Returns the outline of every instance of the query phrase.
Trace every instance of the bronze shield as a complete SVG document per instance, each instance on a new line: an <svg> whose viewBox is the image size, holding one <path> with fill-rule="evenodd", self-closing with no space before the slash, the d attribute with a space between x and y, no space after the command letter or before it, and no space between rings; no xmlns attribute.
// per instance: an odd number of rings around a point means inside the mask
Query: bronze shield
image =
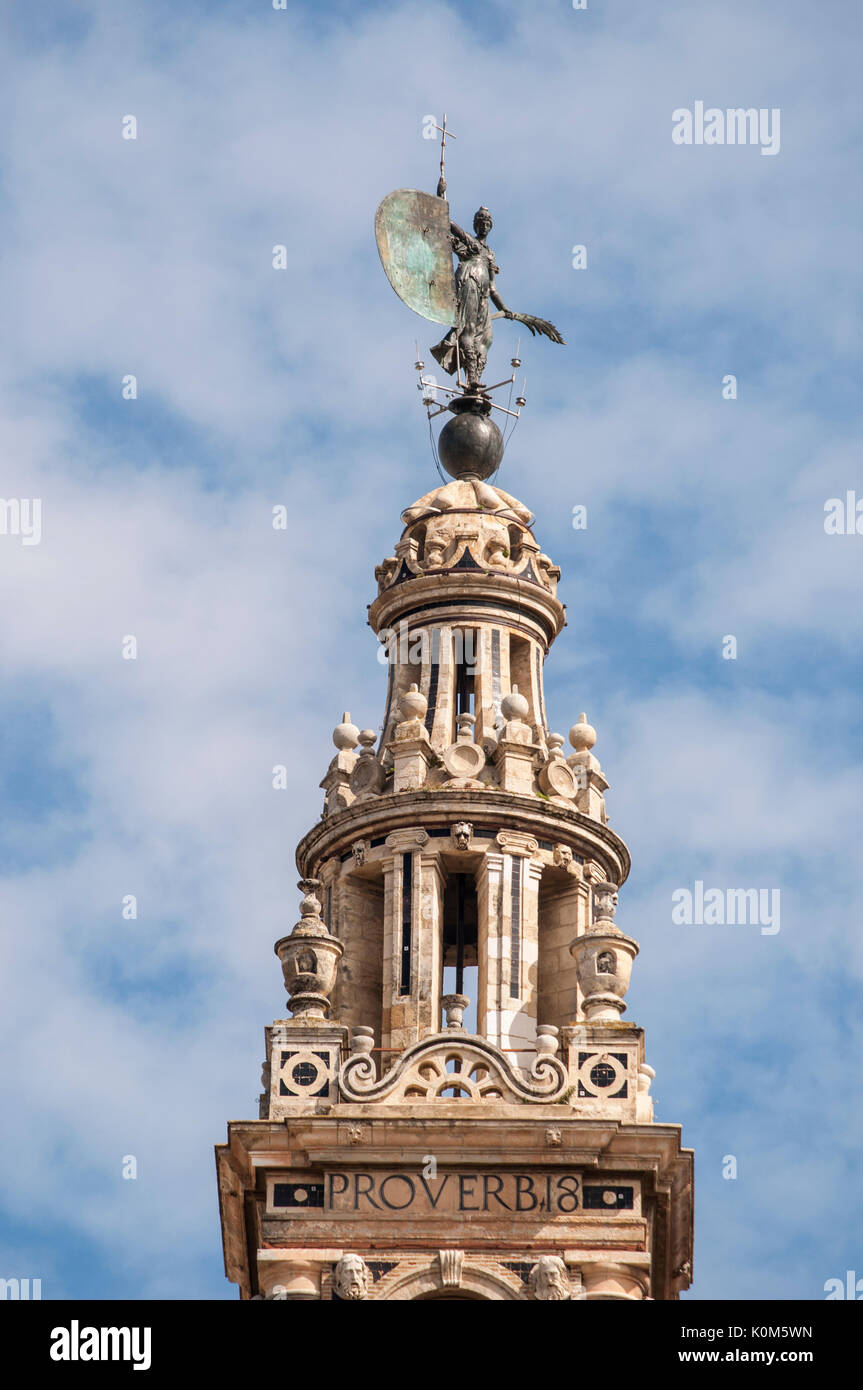
<svg viewBox="0 0 863 1390"><path fill-rule="evenodd" d="M413 189L400 189L389 194L378 207L375 219L376 241L382 264L392 287L405 304L426 319L450 326L456 322L455 285L451 244L449 240L450 222L448 201L430 194Z"/></svg>

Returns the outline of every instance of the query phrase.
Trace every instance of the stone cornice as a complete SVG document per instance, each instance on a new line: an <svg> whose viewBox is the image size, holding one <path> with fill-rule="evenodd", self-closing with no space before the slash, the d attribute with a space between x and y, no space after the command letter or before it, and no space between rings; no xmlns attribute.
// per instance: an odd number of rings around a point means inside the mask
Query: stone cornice
<svg viewBox="0 0 863 1390"><path fill-rule="evenodd" d="M435 605L463 605L467 611L472 601L489 601L503 611L511 609L539 623L549 644L565 625L565 610L560 601L541 585L512 574L490 571L453 570L420 576L386 589L369 607L369 622L376 633L380 628L393 626L406 614L420 614L425 608Z"/></svg>
<svg viewBox="0 0 863 1390"><path fill-rule="evenodd" d="M610 877L622 884L628 875L631 864L629 850L613 830L579 811L528 796L498 791L452 790L442 789L385 795L358 802L333 816L323 819L304 836L297 847L296 862L301 875L307 877L330 855L347 853L355 840L383 837L396 830L416 827L448 829L454 819L470 820L477 827L492 827L496 835L500 830L530 833L540 840L565 843L584 856L605 861L618 871ZM441 846L451 848L443 836Z"/></svg>

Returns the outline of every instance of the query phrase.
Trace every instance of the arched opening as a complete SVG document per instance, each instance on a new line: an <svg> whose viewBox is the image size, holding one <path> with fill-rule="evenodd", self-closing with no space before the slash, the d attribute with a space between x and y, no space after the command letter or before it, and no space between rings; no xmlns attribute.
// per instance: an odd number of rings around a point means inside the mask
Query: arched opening
<svg viewBox="0 0 863 1390"><path fill-rule="evenodd" d="M444 893L442 957L443 971L443 994L465 994L472 1002L464 1020L466 1029L470 1032L475 1031L478 978L478 908L476 887L473 875L468 873L450 874Z"/></svg>

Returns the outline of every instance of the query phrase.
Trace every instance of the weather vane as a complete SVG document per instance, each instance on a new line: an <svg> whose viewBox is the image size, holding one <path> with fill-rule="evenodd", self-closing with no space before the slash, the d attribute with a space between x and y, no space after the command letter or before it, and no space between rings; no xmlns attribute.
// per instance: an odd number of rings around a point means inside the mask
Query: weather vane
<svg viewBox="0 0 863 1390"><path fill-rule="evenodd" d="M457 138L443 123L432 127L441 133L440 175L435 195L412 189L399 189L389 194L378 207L375 222L376 240L383 267L395 292L416 314L449 327L443 339L429 350L456 383L451 389L420 375L420 385L430 419L447 409L457 416L440 432L439 447L444 466L456 477L479 471L485 478L495 471L503 452L503 439L490 417L492 408L517 418L525 398L518 396L514 412L491 400L491 392L514 383L520 358L512 357L513 376L487 387L482 380L492 339L492 319L503 318L523 324L534 335L540 334L561 345L565 340L550 321L507 309L496 287L495 276L500 272L486 239L494 223L485 205L474 214L472 236L451 220L446 199L445 156L447 138ZM432 412L437 390L450 398ZM416 366L421 373L425 364L418 360ZM453 268L453 253L459 265Z"/></svg>

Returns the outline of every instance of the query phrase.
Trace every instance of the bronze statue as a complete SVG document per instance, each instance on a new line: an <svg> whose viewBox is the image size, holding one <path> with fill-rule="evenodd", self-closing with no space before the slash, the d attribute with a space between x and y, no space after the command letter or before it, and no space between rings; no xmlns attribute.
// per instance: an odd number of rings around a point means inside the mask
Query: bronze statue
<svg viewBox="0 0 863 1390"><path fill-rule="evenodd" d="M534 336L537 332L560 344L565 342L555 326L546 320L508 310L495 286L495 275L499 273L494 254L486 240L493 224L489 209L482 205L473 219L474 235L470 235L451 221L449 241L460 262L455 275L456 324L439 344L431 348L432 354L449 375L456 374L460 363L464 369L469 390L481 388L481 381L492 339L492 316L522 322ZM490 315L489 300L501 312L497 315Z"/></svg>
<svg viewBox="0 0 863 1390"><path fill-rule="evenodd" d="M419 315L450 327L444 339L430 350L447 373L457 376L458 390L473 398L486 394L481 380L492 339L492 319L501 317L523 323L533 335L540 334L561 345L565 341L555 326L545 319L508 310L496 288L495 277L500 271L486 239L493 225L489 209L481 206L474 218L472 236L449 219L449 205L445 198L444 153L447 131L444 116L441 147L441 173L436 196L417 190L399 189L387 196L377 210L375 225L377 245L387 277L400 298ZM453 251L460 262L454 275L452 260ZM500 312L490 313L490 302Z"/></svg>

